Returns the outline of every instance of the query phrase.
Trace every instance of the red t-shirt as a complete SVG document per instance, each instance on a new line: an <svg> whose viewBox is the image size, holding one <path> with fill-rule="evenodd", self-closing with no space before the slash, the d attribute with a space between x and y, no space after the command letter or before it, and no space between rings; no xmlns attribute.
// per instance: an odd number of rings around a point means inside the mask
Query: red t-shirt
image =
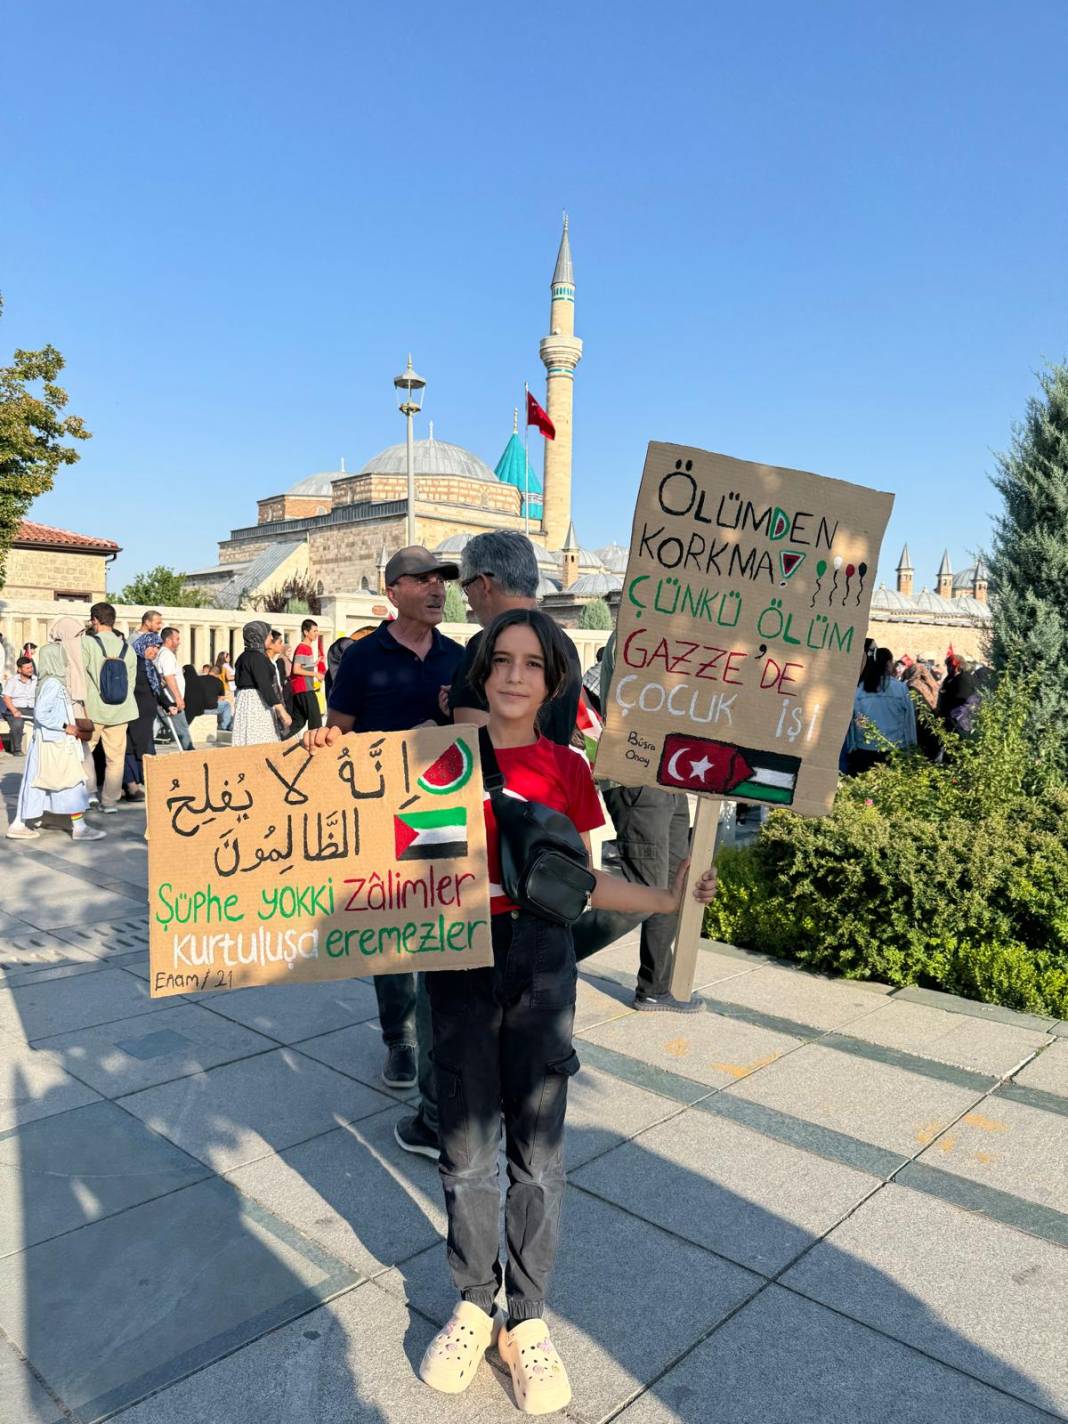
<svg viewBox="0 0 1068 1424"><path fill-rule="evenodd" d="M295 693L301 693L314 690L312 685L313 679L297 673L292 673L290 677L291 690ZM315 659L315 650L308 642L303 642L297 645L294 654L294 666L298 659L302 657L310 661ZM316 664L320 678L325 671L325 665L321 659Z"/></svg>
<svg viewBox="0 0 1068 1424"><path fill-rule="evenodd" d="M495 748L495 755L505 783L505 793L521 799L538 802L566 814L580 833L600 827L604 819L588 762L579 750L559 745L542 736L532 745L508 749ZM487 792L484 802L492 915L518 908L502 890L497 824Z"/></svg>

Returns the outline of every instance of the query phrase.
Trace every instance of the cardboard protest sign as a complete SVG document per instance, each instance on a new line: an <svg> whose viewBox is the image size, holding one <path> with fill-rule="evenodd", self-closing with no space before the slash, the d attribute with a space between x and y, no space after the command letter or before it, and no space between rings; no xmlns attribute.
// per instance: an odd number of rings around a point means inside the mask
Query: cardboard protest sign
<svg viewBox="0 0 1068 1424"><path fill-rule="evenodd" d="M403 733L346 735L336 745L309 753L296 741L148 759L150 989L153 996L230 989L259 984L309 982L376 974L480 967L493 964L481 769L474 728L426 727Z"/></svg>
<svg viewBox="0 0 1068 1424"><path fill-rule="evenodd" d="M807 816L829 812L836 791L838 758L851 718L878 555L894 496L814 474L751 463L697 449L651 442L638 499L616 634L615 666L596 763L597 774L627 785L650 785L790 808Z"/></svg>

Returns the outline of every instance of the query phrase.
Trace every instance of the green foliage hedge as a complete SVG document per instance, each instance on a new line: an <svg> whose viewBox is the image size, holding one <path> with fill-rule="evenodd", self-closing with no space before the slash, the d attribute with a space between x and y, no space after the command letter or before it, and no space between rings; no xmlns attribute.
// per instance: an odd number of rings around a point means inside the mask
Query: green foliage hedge
<svg viewBox="0 0 1068 1424"><path fill-rule="evenodd" d="M815 970L900 985L917 984L1023 1010L1068 1018L1068 792L1049 770L1051 759L1036 754L1026 732L1031 689L1006 678L981 706L973 736L948 739L946 764L934 765L917 753L898 754L863 777L842 781L831 816L809 820L781 810L772 813L753 846L722 852L718 894L705 915L707 936L793 960Z"/></svg>

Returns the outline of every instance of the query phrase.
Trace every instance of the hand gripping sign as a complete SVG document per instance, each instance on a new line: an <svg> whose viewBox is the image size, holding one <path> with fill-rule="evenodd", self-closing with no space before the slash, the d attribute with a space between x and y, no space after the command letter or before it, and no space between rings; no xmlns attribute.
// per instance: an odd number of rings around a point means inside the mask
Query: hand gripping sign
<svg viewBox="0 0 1068 1424"><path fill-rule="evenodd" d="M345 735L332 747L308 753L298 741L149 759L148 772L150 988L153 997L275 983L310 982L376 974L480 967L492 964L488 883L480 765L472 729L426 727L403 733Z"/></svg>

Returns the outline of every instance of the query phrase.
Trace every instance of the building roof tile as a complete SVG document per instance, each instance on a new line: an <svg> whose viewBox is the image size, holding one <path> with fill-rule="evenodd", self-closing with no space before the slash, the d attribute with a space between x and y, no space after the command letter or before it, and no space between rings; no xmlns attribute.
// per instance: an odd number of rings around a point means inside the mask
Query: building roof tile
<svg viewBox="0 0 1068 1424"><path fill-rule="evenodd" d="M88 550L110 553L120 553L120 546L114 541L94 536L84 535L67 530L35 522L22 520L13 541L14 546L49 547Z"/></svg>

